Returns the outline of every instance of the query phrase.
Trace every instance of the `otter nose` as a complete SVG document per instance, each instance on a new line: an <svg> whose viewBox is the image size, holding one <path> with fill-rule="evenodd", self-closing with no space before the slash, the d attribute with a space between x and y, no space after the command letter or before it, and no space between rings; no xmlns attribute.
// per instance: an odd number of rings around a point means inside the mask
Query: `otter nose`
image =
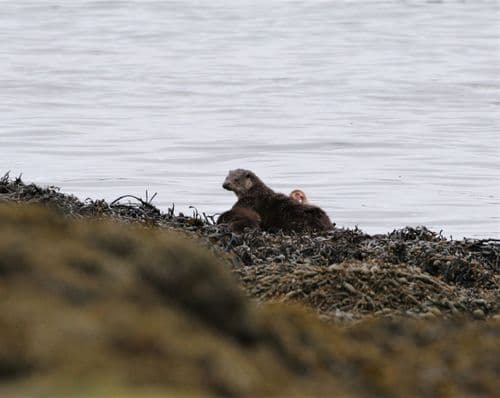
<svg viewBox="0 0 500 398"><path fill-rule="evenodd" d="M224 189L229 190L230 188L230 183L226 182L224 182L222 186L223 186Z"/></svg>

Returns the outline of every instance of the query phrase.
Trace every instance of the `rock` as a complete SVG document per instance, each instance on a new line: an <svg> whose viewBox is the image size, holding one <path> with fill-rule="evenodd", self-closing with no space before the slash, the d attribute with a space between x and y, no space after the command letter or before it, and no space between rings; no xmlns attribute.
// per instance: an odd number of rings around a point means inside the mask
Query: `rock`
<svg viewBox="0 0 500 398"><path fill-rule="evenodd" d="M344 282L343 285L344 288L350 292L354 294L358 293L357 292L357 291L350 283L346 282Z"/></svg>
<svg viewBox="0 0 500 398"><path fill-rule="evenodd" d="M477 309L473 311L473 317L479 320L484 320L486 316L483 310L479 309Z"/></svg>
<svg viewBox="0 0 500 398"><path fill-rule="evenodd" d="M430 306L429 311L432 313L437 316L443 315L442 314L441 310L438 309L440 308L435 307L431 307Z"/></svg>

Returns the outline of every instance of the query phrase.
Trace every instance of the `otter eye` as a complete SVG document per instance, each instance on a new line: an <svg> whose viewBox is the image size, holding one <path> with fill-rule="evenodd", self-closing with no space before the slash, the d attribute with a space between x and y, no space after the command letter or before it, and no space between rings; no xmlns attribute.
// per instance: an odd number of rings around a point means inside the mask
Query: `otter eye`
<svg viewBox="0 0 500 398"><path fill-rule="evenodd" d="M248 172L246 175L247 178L250 178L251 176L250 172L249 174Z"/></svg>

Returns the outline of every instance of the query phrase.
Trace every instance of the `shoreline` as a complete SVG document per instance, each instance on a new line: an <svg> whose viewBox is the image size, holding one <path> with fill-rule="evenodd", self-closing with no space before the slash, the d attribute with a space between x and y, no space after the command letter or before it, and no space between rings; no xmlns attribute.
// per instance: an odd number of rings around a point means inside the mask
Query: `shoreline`
<svg viewBox="0 0 500 398"><path fill-rule="evenodd" d="M449 317L464 315L480 319L496 316L500 313L500 239L473 239L451 240L424 227L412 228L408 227L383 234L369 235L358 229L337 228L331 232L312 234L288 234L253 231L238 235L231 233L223 226L215 225L214 217L197 211L193 206L191 217L175 213L175 206L163 213L151 203L153 198L144 199L131 195L124 195L109 203L103 200L87 200L83 202L74 196L60 193L58 188L52 187L43 188L6 175L0 181L0 200L21 203L38 203L55 208L67 216L78 218L103 218L184 233L196 238L213 251L230 255L229 267L249 296L261 301L288 301L297 302L315 310L324 318L335 321L356 320L371 316L425 318L440 316Z"/></svg>
<svg viewBox="0 0 500 398"><path fill-rule="evenodd" d="M387 397L450 397L493 396L499 390L497 349L500 339L499 245L496 241L450 241L424 228L407 228L387 234L370 236L359 230L337 229L329 233L306 235L254 232L237 235L220 226L214 226L208 216L196 212L190 217L161 212L149 202L132 196L121 198L126 204L92 200L82 202L53 188L44 188L6 177L0 179L0 294L0 395L12 397L108 397L112 395L136 398L163 396L182 397L320 397L336 395L348 398Z"/></svg>

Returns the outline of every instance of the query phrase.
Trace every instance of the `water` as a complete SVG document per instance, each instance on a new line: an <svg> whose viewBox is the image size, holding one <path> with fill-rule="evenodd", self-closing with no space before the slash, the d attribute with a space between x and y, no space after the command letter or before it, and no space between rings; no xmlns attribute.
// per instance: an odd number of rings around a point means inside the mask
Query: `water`
<svg viewBox="0 0 500 398"><path fill-rule="evenodd" d="M252 168L269 186L284 193L300 187L341 226L358 226L370 233L384 232L407 225L423 224L454 237L500 237L500 3L496 1L194 1L88 1L3 1L0 14L0 172L23 173L25 180L59 186L83 199L87 197L113 199L123 194L143 195L146 189L159 195L155 203L165 210L174 201L177 209L186 211L189 204L210 213L228 209L235 199L220 186L229 168Z"/></svg>

